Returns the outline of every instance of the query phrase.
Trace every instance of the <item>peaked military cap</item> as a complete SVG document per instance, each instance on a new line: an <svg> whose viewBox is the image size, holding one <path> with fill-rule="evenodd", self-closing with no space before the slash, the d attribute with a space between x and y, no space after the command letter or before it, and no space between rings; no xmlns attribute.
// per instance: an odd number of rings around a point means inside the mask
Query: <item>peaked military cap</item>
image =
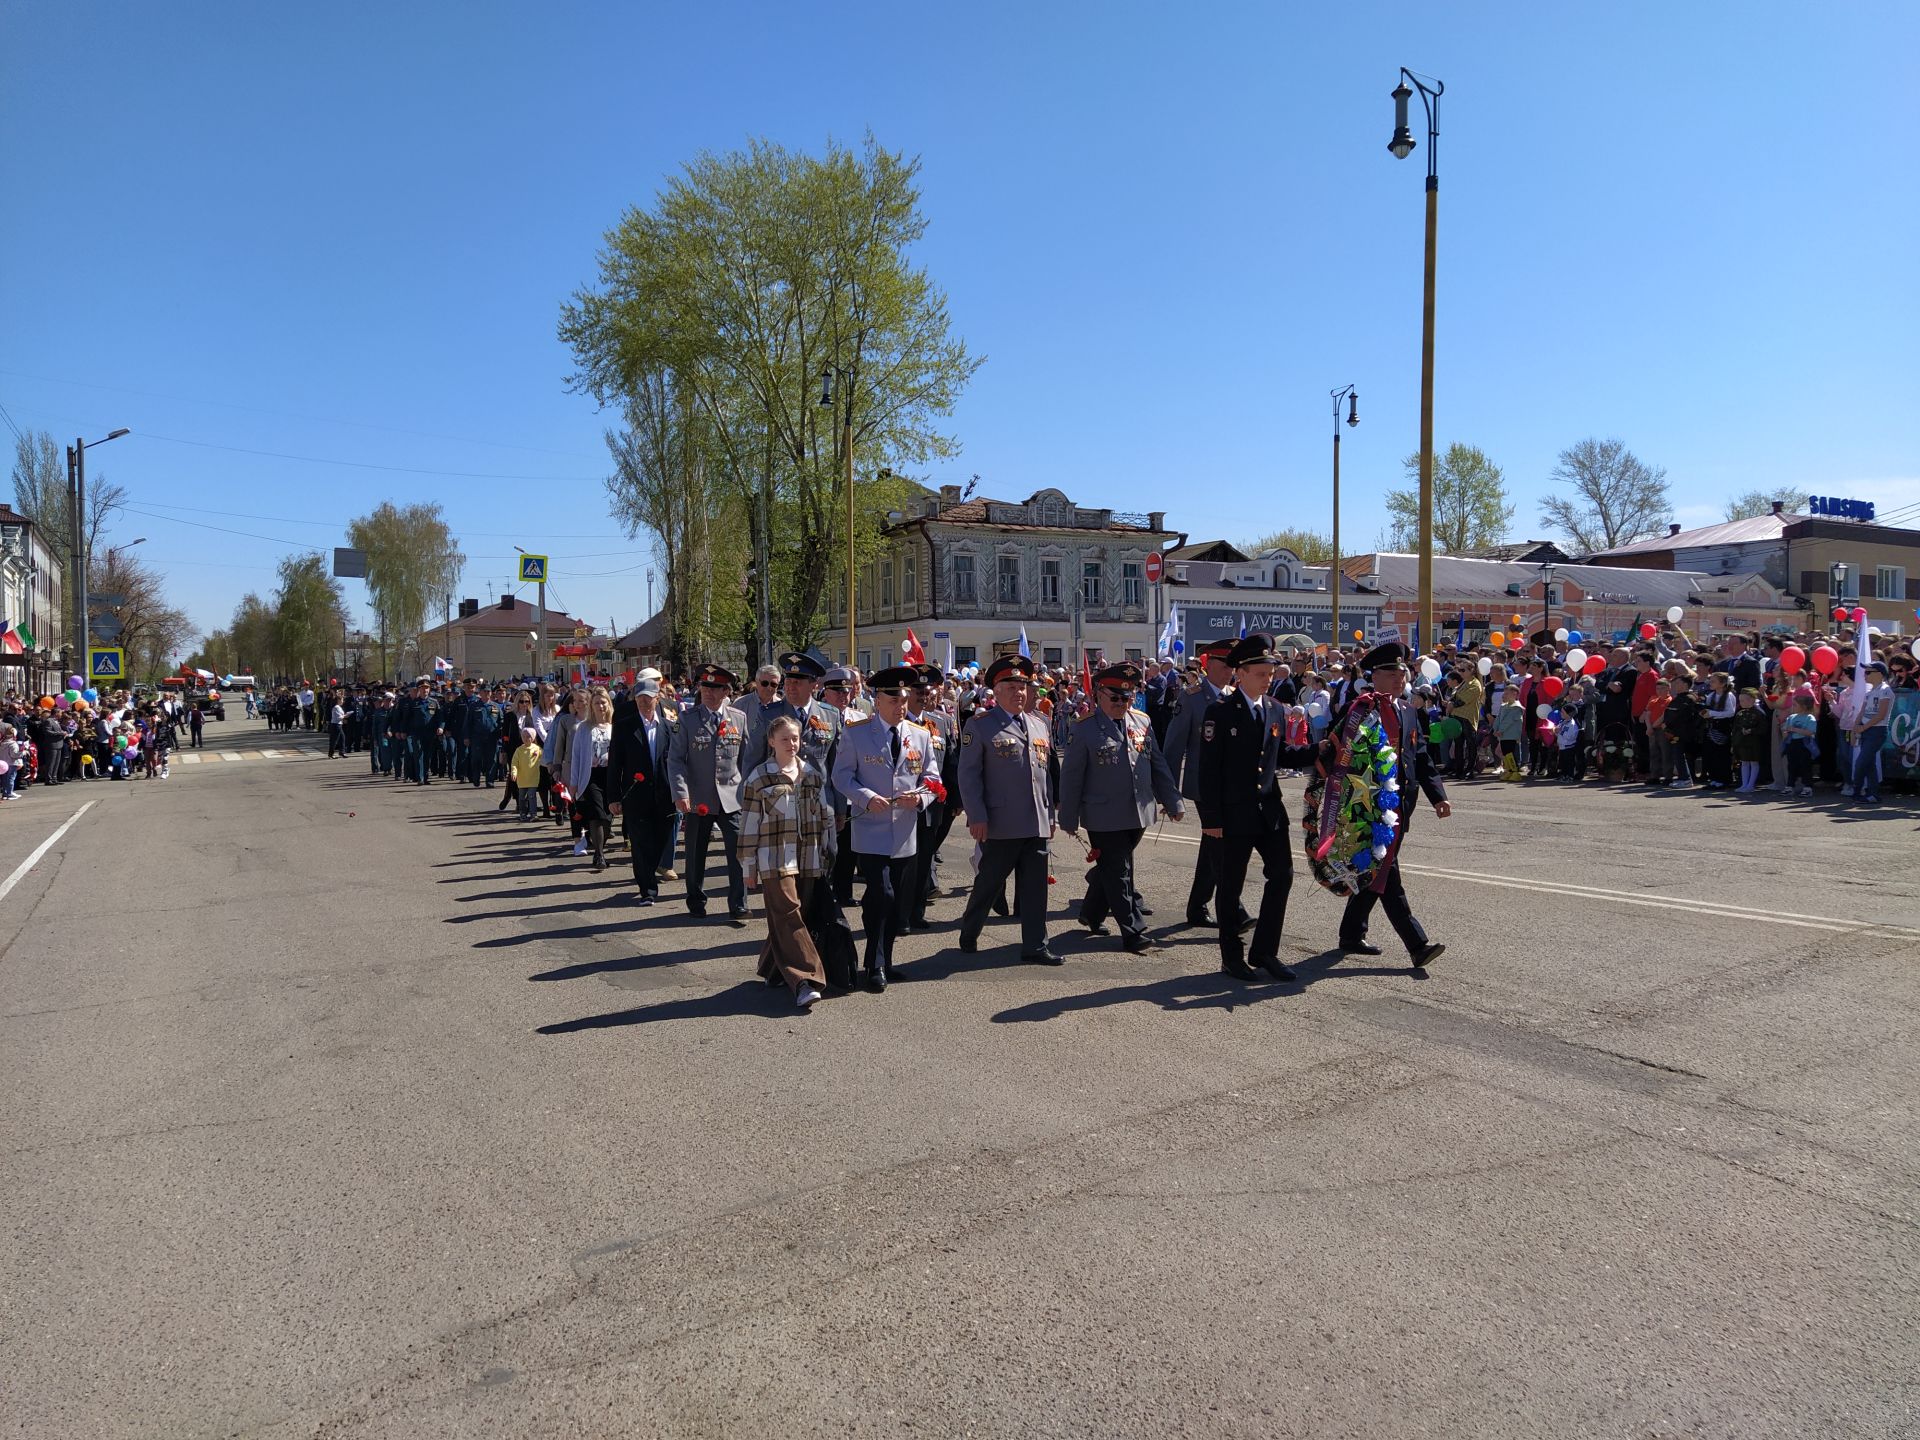
<svg viewBox="0 0 1920 1440"><path fill-rule="evenodd" d="M1137 688L1142 680L1141 668L1137 663L1130 661L1122 661L1102 668L1092 676L1095 685L1123 686Z"/></svg>
<svg viewBox="0 0 1920 1440"><path fill-rule="evenodd" d="M853 672L848 667L837 665L828 668L822 678L822 683L827 686L841 686L850 687L853 680Z"/></svg>
<svg viewBox="0 0 1920 1440"><path fill-rule="evenodd" d="M903 697L907 691L921 683L917 668L910 665L898 665L881 669L870 678L869 685L875 692Z"/></svg>
<svg viewBox="0 0 1920 1440"><path fill-rule="evenodd" d="M1225 658L1227 663L1235 668L1250 664L1276 664L1277 660L1271 649L1271 639L1266 634L1249 634L1233 643Z"/></svg>
<svg viewBox="0 0 1920 1440"><path fill-rule="evenodd" d="M1375 647L1362 656L1358 666L1365 672L1380 669L1390 669L1407 670L1409 653L1405 646L1397 642L1386 642Z"/></svg>
<svg viewBox="0 0 1920 1440"><path fill-rule="evenodd" d="M1031 658L1015 654L999 656L987 667L984 679L990 687L1005 678L1013 678L1030 682L1035 678L1036 668Z"/></svg>
<svg viewBox="0 0 1920 1440"><path fill-rule="evenodd" d="M826 668L818 660L802 652L789 652L779 656L779 663L783 676L787 678L799 678L817 681L826 673Z"/></svg>
<svg viewBox="0 0 1920 1440"><path fill-rule="evenodd" d="M920 688L932 689L942 685L945 675L939 667L931 664L924 663L912 667L918 677L915 683Z"/></svg>
<svg viewBox="0 0 1920 1440"><path fill-rule="evenodd" d="M733 673L722 666L714 663L709 663L699 667L696 676L696 683L700 685L733 687L735 680Z"/></svg>
<svg viewBox="0 0 1920 1440"><path fill-rule="evenodd" d="M1202 660L1209 658L1225 661L1239 642L1233 639L1222 639L1200 646L1195 658Z"/></svg>

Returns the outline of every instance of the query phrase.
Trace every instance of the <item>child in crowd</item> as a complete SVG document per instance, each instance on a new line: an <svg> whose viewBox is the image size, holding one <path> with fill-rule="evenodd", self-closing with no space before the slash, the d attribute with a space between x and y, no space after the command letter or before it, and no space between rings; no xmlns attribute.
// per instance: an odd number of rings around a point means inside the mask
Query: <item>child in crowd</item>
<svg viewBox="0 0 1920 1440"><path fill-rule="evenodd" d="M1732 723L1732 758L1739 765L1740 782L1736 793L1753 793L1757 790L1760 768L1769 742L1769 722L1767 714L1760 706L1758 688L1746 687L1739 691L1736 710Z"/></svg>
<svg viewBox="0 0 1920 1440"><path fill-rule="evenodd" d="M1576 783L1582 778L1579 753L1582 727L1576 716L1580 707L1575 706L1563 711L1555 729L1555 741L1558 753L1557 775L1560 779Z"/></svg>
<svg viewBox="0 0 1920 1440"><path fill-rule="evenodd" d="M1671 697L1666 681L1660 680L1655 683L1644 713L1644 720L1649 742L1648 771L1648 785L1663 786L1669 784L1674 777L1673 761L1674 749L1664 730L1664 719Z"/></svg>
<svg viewBox="0 0 1920 1440"><path fill-rule="evenodd" d="M1499 745L1501 761L1501 777L1504 782L1519 782L1524 778L1520 769L1520 751L1527 727L1527 717L1519 686L1507 686L1504 691L1503 698L1494 719L1494 732Z"/></svg>
<svg viewBox="0 0 1920 1440"><path fill-rule="evenodd" d="M514 751L511 761L505 795L501 803L503 808L507 799L517 798L519 819L526 820L537 818L537 809L540 796L540 773L542 749L537 730L526 726L520 733L522 744Z"/></svg>
<svg viewBox="0 0 1920 1440"><path fill-rule="evenodd" d="M1816 713L1816 697L1809 686L1797 692L1792 698L1791 711L1783 723L1784 747L1788 785L1798 797L1812 796L1811 782L1817 747L1818 720Z"/></svg>
<svg viewBox="0 0 1920 1440"><path fill-rule="evenodd" d="M1694 753L1701 722L1702 706L1693 693L1693 677L1682 667L1667 682L1669 702L1664 711L1664 730L1670 749L1675 777L1669 782L1671 787L1683 789L1693 788L1693 774L1689 756Z"/></svg>
<svg viewBox="0 0 1920 1440"><path fill-rule="evenodd" d="M0 765L5 767L0 773L0 800L11 800L15 798L15 788L19 778L18 773L24 761L24 746L17 740L15 728L11 725L0 724Z"/></svg>

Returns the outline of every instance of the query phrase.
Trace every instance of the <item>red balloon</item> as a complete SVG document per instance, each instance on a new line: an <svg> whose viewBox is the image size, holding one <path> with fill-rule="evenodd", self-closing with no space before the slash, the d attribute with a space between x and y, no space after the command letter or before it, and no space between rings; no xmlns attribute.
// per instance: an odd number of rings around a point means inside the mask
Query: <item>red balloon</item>
<svg viewBox="0 0 1920 1440"><path fill-rule="evenodd" d="M1590 675L1597 674L1606 668L1606 658L1596 654L1588 657L1583 667L1583 674Z"/></svg>
<svg viewBox="0 0 1920 1440"><path fill-rule="evenodd" d="M1509 637L1509 648L1517 650L1523 647L1526 642L1523 636L1515 634Z"/></svg>
<svg viewBox="0 0 1920 1440"><path fill-rule="evenodd" d="M1823 644L1814 648L1811 654L1811 661L1815 672L1821 675L1830 675L1837 669L1839 661L1838 652L1832 647Z"/></svg>
<svg viewBox="0 0 1920 1440"><path fill-rule="evenodd" d="M1807 655L1803 648L1790 644L1783 649L1779 658L1780 667L1787 675L1798 675L1806 665Z"/></svg>
<svg viewBox="0 0 1920 1440"><path fill-rule="evenodd" d="M1831 618L1836 622L1844 623L1848 618L1848 611L1843 607L1834 608Z"/></svg>
<svg viewBox="0 0 1920 1440"><path fill-rule="evenodd" d="M1641 625L1639 631L1641 638L1648 640L1654 639L1658 632L1656 626L1649 621Z"/></svg>
<svg viewBox="0 0 1920 1440"><path fill-rule="evenodd" d="M1547 676L1541 682L1541 691L1550 700L1557 700L1564 692L1564 683L1559 677Z"/></svg>

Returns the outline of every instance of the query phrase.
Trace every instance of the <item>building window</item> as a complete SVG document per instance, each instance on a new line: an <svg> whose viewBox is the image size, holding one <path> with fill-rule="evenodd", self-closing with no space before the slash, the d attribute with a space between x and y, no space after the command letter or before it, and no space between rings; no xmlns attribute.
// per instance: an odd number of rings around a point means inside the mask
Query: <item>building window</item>
<svg viewBox="0 0 1920 1440"><path fill-rule="evenodd" d="M858 669L865 675L871 675L871 651L860 651Z"/></svg>
<svg viewBox="0 0 1920 1440"><path fill-rule="evenodd" d="M1061 590L1062 562L1058 559L1042 559L1040 563L1040 603L1044 606L1058 606L1061 602Z"/></svg>
<svg viewBox="0 0 1920 1440"><path fill-rule="evenodd" d="M1900 599L1904 597L1906 585L1905 567L1883 565L1876 567L1876 597L1882 599Z"/></svg>
<svg viewBox="0 0 1920 1440"><path fill-rule="evenodd" d="M1063 648L1055 646L1043 647L1042 661L1046 665L1052 667L1061 665L1063 661Z"/></svg>
<svg viewBox="0 0 1920 1440"><path fill-rule="evenodd" d="M974 556L959 554L953 557L953 591L952 598L955 603L969 605L977 602Z"/></svg>
<svg viewBox="0 0 1920 1440"><path fill-rule="evenodd" d="M971 666L977 662L977 649L973 646L956 646L955 651L955 661L956 667Z"/></svg>
<svg viewBox="0 0 1920 1440"><path fill-rule="evenodd" d="M1122 564L1123 603L1128 606L1140 606L1142 602L1143 573L1141 564L1137 562L1126 562Z"/></svg>
<svg viewBox="0 0 1920 1440"><path fill-rule="evenodd" d="M1102 567L1100 561L1088 561L1083 563L1081 591L1083 602L1089 606L1099 606L1102 602Z"/></svg>
<svg viewBox="0 0 1920 1440"><path fill-rule="evenodd" d="M1142 662L1143 657L1143 651L1138 647L1128 646L1125 652L1127 660L1136 663Z"/></svg>
<svg viewBox="0 0 1920 1440"><path fill-rule="evenodd" d="M1017 606L1020 602L1019 560L1017 555L1002 554L997 557L997 600L999 604Z"/></svg>
<svg viewBox="0 0 1920 1440"><path fill-rule="evenodd" d="M917 555L908 552L902 559L901 600L903 605L910 607L918 605Z"/></svg>
<svg viewBox="0 0 1920 1440"><path fill-rule="evenodd" d="M892 558L883 558L879 563L880 604L890 610L894 602L894 574Z"/></svg>

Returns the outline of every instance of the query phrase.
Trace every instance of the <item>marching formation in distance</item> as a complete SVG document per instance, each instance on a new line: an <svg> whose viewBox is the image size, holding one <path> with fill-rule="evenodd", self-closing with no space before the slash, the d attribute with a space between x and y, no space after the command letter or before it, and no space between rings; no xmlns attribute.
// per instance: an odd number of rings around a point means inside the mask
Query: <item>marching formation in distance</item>
<svg viewBox="0 0 1920 1440"><path fill-rule="evenodd" d="M483 788L506 783L497 808L572 826L574 851L602 871L616 824L629 850L638 906L658 904L663 882L682 881L689 915L706 918L708 865L718 836L729 926L748 925L750 892L762 895L768 933L758 972L806 1011L830 988L883 992L906 973L896 949L907 932L930 929L944 843L959 816L974 846L956 948L978 954L990 912L1018 919L1022 962L1062 965L1047 935L1052 840L1060 830L1083 839L1089 867L1076 918L1097 936L1111 919L1128 954L1159 951L1135 877L1135 850L1159 815L1179 824L1197 810L1200 838L1185 923L1216 931L1222 971L1242 982L1296 979L1279 955L1298 842L1317 881L1348 899L1337 941L1344 951L1378 956L1367 922L1379 902L1417 970L1443 953L1411 914L1398 860L1420 794L1443 820L1451 809L1408 693L1408 651L1388 642L1359 658L1366 681L1316 737L1298 709L1273 695L1278 658L1265 634L1206 646L1189 689L1172 689L1156 722L1141 705L1145 674L1132 660L1089 671L1090 693L1038 697L1034 661L1018 654L995 658L976 684L926 664L897 664L868 678L797 652L761 670L745 692L723 664L698 666L686 695L671 695L657 669L637 672L630 686L583 685L476 688L415 682L407 696L363 695L332 707L343 751L368 745L372 772L426 785L436 776ZM1302 841L1296 841L1280 783L1306 770L1312 775ZM1241 898L1256 854L1261 895L1251 914ZM860 883L858 944L849 916Z"/></svg>

